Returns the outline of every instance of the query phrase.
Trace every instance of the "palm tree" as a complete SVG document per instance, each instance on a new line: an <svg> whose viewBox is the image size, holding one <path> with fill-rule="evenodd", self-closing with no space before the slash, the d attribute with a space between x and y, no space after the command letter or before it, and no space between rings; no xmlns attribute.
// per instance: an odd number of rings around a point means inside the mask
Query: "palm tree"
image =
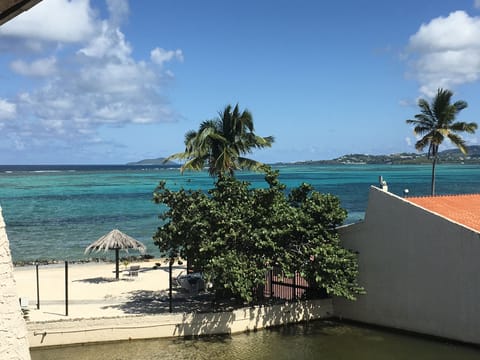
<svg viewBox="0 0 480 360"><path fill-rule="evenodd" d="M430 104L424 99L418 100L418 105L421 109L421 113L415 115L415 119L406 120L406 123L414 125L414 134L424 136L416 142L415 147L418 151L422 151L428 145L428 158L432 160L432 171L431 192L432 196L435 195L435 169L438 158L438 149L446 137L465 154L467 153L467 148L464 140L456 133L463 132L473 134L477 128L477 124L474 122L469 123L463 122L455 122L456 115L468 106L466 102L461 100L451 104L451 98L454 94L449 90L439 88L436 95Z"/></svg>
<svg viewBox="0 0 480 360"><path fill-rule="evenodd" d="M274 141L273 136L263 137L255 135L252 114L247 110L240 112L238 104L232 109L231 105L226 106L216 119L204 121L200 125L198 131L188 131L185 135L185 152L174 154L167 158L167 160L174 159L186 160L181 169L182 172L186 170L200 170L206 165L211 176L220 176L226 173L233 175L234 171L240 169L244 169L257 170L265 165L257 161L241 156L245 154L251 153L254 148L261 148L270 147Z"/></svg>

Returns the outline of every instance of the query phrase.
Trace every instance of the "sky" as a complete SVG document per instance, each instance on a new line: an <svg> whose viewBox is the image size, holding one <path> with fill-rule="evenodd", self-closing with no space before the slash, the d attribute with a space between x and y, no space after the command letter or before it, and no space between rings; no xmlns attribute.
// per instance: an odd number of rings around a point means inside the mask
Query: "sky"
<svg viewBox="0 0 480 360"><path fill-rule="evenodd" d="M430 100L439 87L454 91L454 100L466 100L470 106L459 114L458 120L480 122L480 0L325 1L311 0L246 0L242 1L208 0L140 0L44 0L33 8L0 27L0 164L119 164L149 158L164 157L184 150L184 133L197 128L202 121L215 118L225 106L238 104L252 113L257 135L276 137L272 148L255 151L250 157L266 163L330 159L350 153L385 154L415 151L415 134L405 122L419 112L417 102L419 98ZM480 133L463 136L470 145L478 144ZM442 148L451 148L447 141Z"/></svg>

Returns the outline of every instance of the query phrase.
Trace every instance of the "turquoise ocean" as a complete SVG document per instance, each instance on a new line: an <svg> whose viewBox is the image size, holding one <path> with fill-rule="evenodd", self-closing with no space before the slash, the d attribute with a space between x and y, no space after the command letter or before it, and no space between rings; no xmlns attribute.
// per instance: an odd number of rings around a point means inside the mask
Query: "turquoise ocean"
<svg viewBox="0 0 480 360"><path fill-rule="evenodd" d="M152 194L159 181L165 180L169 189L176 190L182 188L209 190L213 185L213 179L205 172L187 172L181 175L178 168L146 167L113 165L83 166L73 165L0 166L0 200L14 262L42 260L86 260L93 257L112 258L113 254L102 252L84 256L84 249L91 243L111 230L117 228L144 243L150 255L159 256L158 248L153 244L152 237L161 223L157 216L163 211L162 206L152 203ZM404 189L408 189L410 196L428 195L430 190L431 165L344 165L273 166L280 171L280 179L289 189L305 182L312 184L316 190L338 196L349 215L346 223L362 221L367 204L369 187L378 184L379 176L383 176L392 192L403 197ZM480 166L439 164L437 168L437 194L480 193ZM266 187L262 173L239 172L235 175L240 179L250 182L252 187ZM131 251L130 255L136 255L136 251Z"/></svg>

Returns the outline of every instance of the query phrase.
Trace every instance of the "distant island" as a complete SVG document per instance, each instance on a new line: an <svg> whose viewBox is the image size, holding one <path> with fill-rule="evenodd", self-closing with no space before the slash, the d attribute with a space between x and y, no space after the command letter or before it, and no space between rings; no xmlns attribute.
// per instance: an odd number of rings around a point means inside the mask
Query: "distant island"
<svg viewBox="0 0 480 360"><path fill-rule="evenodd" d="M396 153L398 154L382 155L354 154L344 155L335 159L327 160L316 160L292 162L278 162L270 165L320 165L357 164L386 164L399 165L432 164L425 153ZM446 163L480 164L480 145L469 146L467 155L462 154L459 149L450 149L439 152L439 163ZM125 165L156 165L181 166L178 163L171 161L164 163L165 157L151 159L146 159L136 162L130 162Z"/></svg>
<svg viewBox="0 0 480 360"><path fill-rule="evenodd" d="M415 164L431 164L431 161L425 153L397 153L399 154L381 155L355 154L342 155L343 156L330 160L318 160L304 161L289 163L277 163L273 165L301 165L354 164L391 164L395 165L400 164L410 165ZM459 149L450 149L439 152L439 161L442 163L453 163L476 164L480 164L480 146L474 145L476 146L469 146L467 155L462 154Z"/></svg>
<svg viewBox="0 0 480 360"><path fill-rule="evenodd" d="M175 162L171 161L164 162L166 158L162 157L159 158L149 159L145 159L140 161L127 163L126 165L131 166L137 165L141 165L145 166L146 165L161 165L174 166L178 166L179 164Z"/></svg>

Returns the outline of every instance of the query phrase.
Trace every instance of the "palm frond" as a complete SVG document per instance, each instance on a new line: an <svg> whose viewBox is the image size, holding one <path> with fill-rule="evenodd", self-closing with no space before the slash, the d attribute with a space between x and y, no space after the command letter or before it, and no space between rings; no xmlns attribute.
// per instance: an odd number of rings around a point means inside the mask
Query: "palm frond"
<svg viewBox="0 0 480 360"><path fill-rule="evenodd" d="M242 129L243 130L247 130L250 132L254 132L253 116L252 115L246 108L241 114L239 118L241 123ZM237 106L238 108L238 103Z"/></svg>
<svg viewBox="0 0 480 360"><path fill-rule="evenodd" d="M181 166L180 170L182 174L185 170L193 170L197 171L202 170L205 165L207 161L207 157L194 157Z"/></svg>
<svg viewBox="0 0 480 360"><path fill-rule="evenodd" d="M460 136L456 134L451 133L447 135L449 139L463 154L467 154L467 148L465 142Z"/></svg>
<svg viewBox="0 0 480 360"><path fill-rule="evenodd" d="M416 135L420 135L420 136L430 132L433 129L430 126L418 125L414 127L414 134Z"/></svg>
<svg viewBox="0 0 480 360"><path fill-rule="evenodd" d="M183 160L188 158L188 154L186 152L182 152L180 153L176 153L169 156L163 160L163 163L167 163L167 162L175 159L179 160Z"/></svg>
<svg viewBox="0 0 480 360"><path fill-rule="evenodd" d="M407 118L406 123L410 125L420 124L421 122L418 120L412 119L408 119Z"/></svg>
<svg viewBox="0 0 480 360"><path fill-rule="evenodd" d="M185 145L186 145L192 141L197 135L197 132L193 130L188 130L184 137L184 141Z"/></svg>
<svg viewBox="0 0 480 360"><path fill-rule="evenodd" d="M232 157L227 148L224 148L222 152L215 158L210 167L210 175L220 175L226 173L228 173L232 175L234 171L238 169L238 168L235 162L237 157L235 156Z"/></svg>
<svg viewBox="0 0 480 360"><path fill-rule="evenodd" d="M415 145L415 147L418 151L422 151L430 142L431 136L425 135L427 136L425 136L417 141Z"/></svg>
<svg viewBox="0 0 480 360"><path fill-rule="evenodd" d="M250 159L249 158L239 157L238 160L239 166L241 169L245 169L254 171L258 171L262 170L265 166L265 164L261 162Z"/></svg>
<svg viewBox="0 0 480 360"><path fill-rule="evenodd" d="M255 136L255 146L259 148L270 147L271 147L274 142L274 137L272 136L263 137L259 136Z"/></svg>
<svg viewBox="0 0 480 360"><path fill-rule="evenodd" d="M437 90L437 94L433 100L432 105L434 115L437 120L438 121L442 122L448 118L447 112L449 112L451 98L453 94L450 90L440 88Z"/></svg>
<svg viewBox="0 0 480 360"><path fill-rule="evenodd" d="M430 118L433 119L435 116L431 109L430 105L427 100L423 99L419 99L418 102L418 106L420 107L421 111L421 113Z"/></svg>
<svg viewBox="0 0 480 360"><path fill-rule="evenodd" d="M465 101L461 100L456 102L452 105L456 108L456 111L457 113L464 109L468 107L468 103Z"/></svg>
<svg viewBox="0 0 480 360"><path fill-rule="evenodd" d="M420 123L430 126L434 126L436 122L436 119L427 115L426 115L422 113L415 115L415 119Z"/></svg>
<svg viewBox="0 0 480 360"><path fill-rule="evenodd" d="M217 120L213 119L209 119L211 120L206 120L201 123L199 127L199 129L197 133L203 133L201 132L208 130L206 129L218 131L218 124Z"/></svg>
<svg viewBox="0 0 480 360"><path fill-rule="evenodd" d="M451 130L455 132L465 132L473 134L478 127L478 125L477 124L473 122L469 123L463 122L456 122L450 125Z"/></svg>

